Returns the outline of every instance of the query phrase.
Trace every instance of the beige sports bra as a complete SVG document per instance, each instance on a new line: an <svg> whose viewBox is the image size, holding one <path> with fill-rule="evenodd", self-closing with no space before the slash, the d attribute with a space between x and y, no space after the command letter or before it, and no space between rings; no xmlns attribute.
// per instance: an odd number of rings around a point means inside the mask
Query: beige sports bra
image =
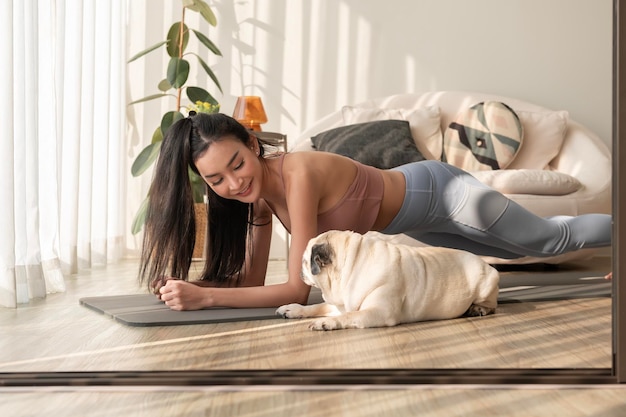
<svg viewBox="0 0 626 417"><path fill-rule="evenodd" d="M363 234L371 230L377 218L382 200L384 187L382 174L375 168L353 161L358 170L354 180L342 198L330 209L318 214L317 221L318 234L330 230L349 230ZM285 154L282 154L280 164L281 179L284 188L284 181L282 177L282 172Z"/></svg>

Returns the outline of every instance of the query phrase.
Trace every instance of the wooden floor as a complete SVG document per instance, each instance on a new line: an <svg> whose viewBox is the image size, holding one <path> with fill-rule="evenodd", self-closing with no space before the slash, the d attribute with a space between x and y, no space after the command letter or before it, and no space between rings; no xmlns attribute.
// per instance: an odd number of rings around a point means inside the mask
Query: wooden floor
<svg viewBox="0 0 626 417"><path fill-rule="evenodd" d="M393 328L324 332L313 332L307 329L307 321L269 320L199 325L139 328L126 326L79 305L80 297L144 292L136 283L137 264L134 260L83 273L68 280L68 290L11 310L0 309L0 372L135 371L318 369L453 368L611 368L611 298L583 298L555 301L527 302L501 304L494 316L402 325ZM289 387L222 388L216 387L174 387L0 388L0 409L3 415L117 415L204 415L210 407L211 415L275 416L299 414L310 415L375 415L392 412L396 415L536 415L603 415L624 415L626 411L626 391L623 386L511 387L416 386L379 389L315 387L293 389ZM596 277L610 269L610 259L597 258L565 267L588 272L589 277ZM270 264L270 282L277 283L287 278L284 263L276 261ZM502 279L518 279L529 274L528 270L502 272ZM530 271L537 276L560 271Z"/></svg>

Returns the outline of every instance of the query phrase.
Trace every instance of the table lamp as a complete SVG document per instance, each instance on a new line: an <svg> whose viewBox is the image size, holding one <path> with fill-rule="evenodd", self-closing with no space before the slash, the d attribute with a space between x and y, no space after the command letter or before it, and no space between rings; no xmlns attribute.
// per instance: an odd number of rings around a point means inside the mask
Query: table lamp
<svg viewBox="0 0 626 417"><path fill-rule="evenodd" d="M247 128L256 131L262 131L260 124L266 123L268 121L260 96L238 96L233 114L235 119Z"/></svg>

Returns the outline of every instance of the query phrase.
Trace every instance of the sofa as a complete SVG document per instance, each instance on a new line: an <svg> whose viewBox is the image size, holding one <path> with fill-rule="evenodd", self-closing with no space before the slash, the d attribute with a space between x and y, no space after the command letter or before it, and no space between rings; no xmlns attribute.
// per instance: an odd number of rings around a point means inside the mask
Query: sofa
<svg viewBox="0 0 626 417"><path fill-rule="evenodd" d="M346 106L328 115L311 126L290 144L290 151L316 150L312 142L325 137L333 131L375 121L390 120L403 120L407 122L416 148L424 159L442 159L457 165L466 165L464 161L449 160L454 150L452 144L455 139L452 127L480 103L499 103L510 109L521 128L519 142L514 152L508 148L503 151L507 163L498 168L471 165L462 167L481 180L536 214L544 217L558 215L577 215L587 213L611 213L611 152L605 142L584 126L570 119L566 110L551 110L535 104L512 98L489 94L453 91L441 91L409 94L400 94L366 101L353 106ZM486 258L491 264L523 264L538 263L555 264L588 258L595 255L600 250L586 249L548 258L527 257L513 260ZM374 232L369 232L379 238L415 245L423 244L403 235L387 236Z"/></svg>

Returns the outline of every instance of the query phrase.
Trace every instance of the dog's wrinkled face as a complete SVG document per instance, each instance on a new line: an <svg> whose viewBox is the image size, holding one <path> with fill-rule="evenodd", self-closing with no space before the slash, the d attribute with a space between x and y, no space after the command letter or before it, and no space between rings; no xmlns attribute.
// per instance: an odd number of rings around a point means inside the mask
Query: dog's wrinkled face
<svg viewBox="0 0 626 417"><path fill-rule="evenodd" d="M324 269L332 265L335 258L335 253L328 239L318 236L318 237L311 239L303 255L302 264L302 280L308 285L317 287L317 277L324 272Z"/></svg>
<svg viewBox="0 0 626 417"><path fill-rule="evenodd" d="M331 264L334 256L334 253L330 244L331 243L326 242L326 243L317 244L313 245L311 252L311 258L310 262L311 268L311 272L314 276L320 274L322 269L328 265Z"/></svg>

